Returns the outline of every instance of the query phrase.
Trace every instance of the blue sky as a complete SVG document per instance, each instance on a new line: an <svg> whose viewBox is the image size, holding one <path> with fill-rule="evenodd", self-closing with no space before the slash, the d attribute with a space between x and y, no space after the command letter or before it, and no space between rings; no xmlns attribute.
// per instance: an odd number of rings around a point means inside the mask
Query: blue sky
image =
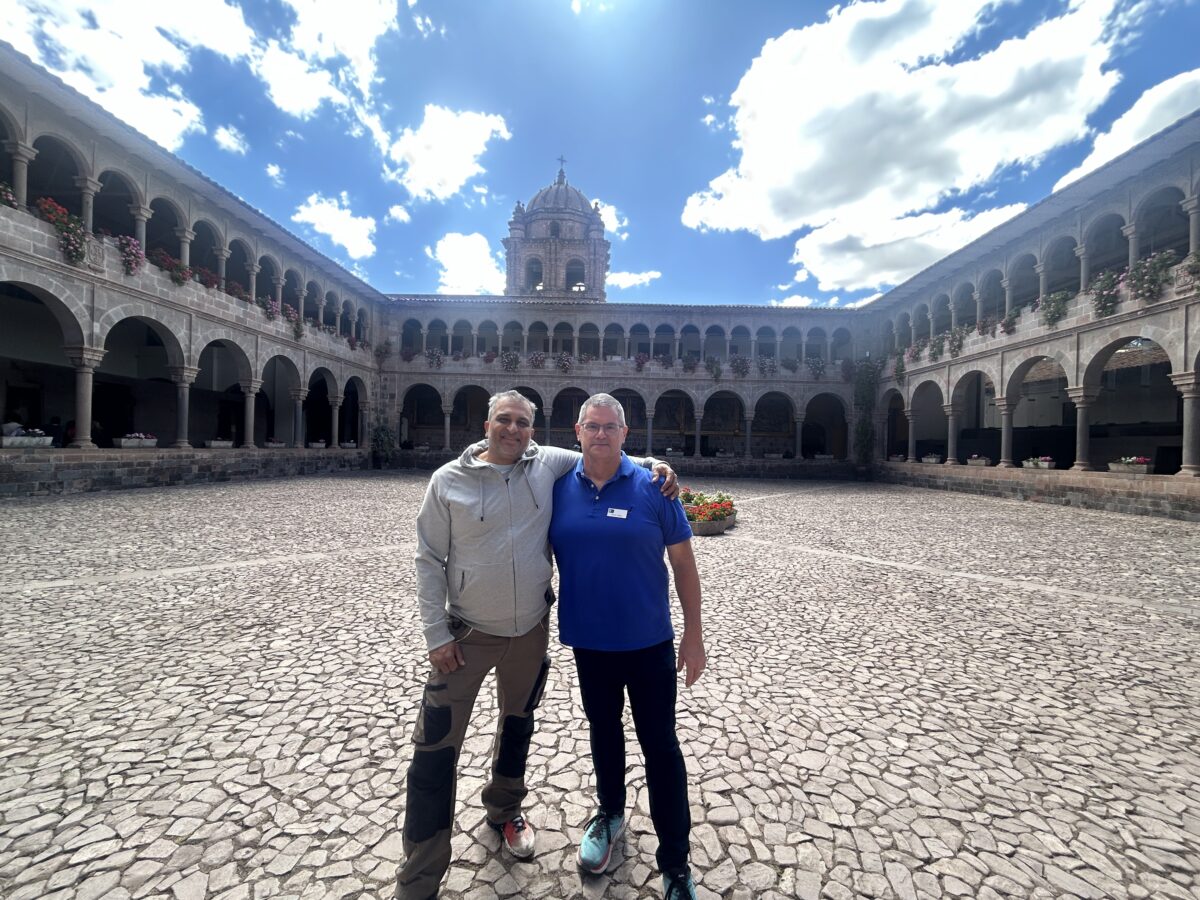
<svg viewBox="0 0 1200 900"><path fill-rule="evenodd" d="M852 3L600 0L194 0L174 2L19 0L0 11L0 34L36 61L386 293L503 292L502 240L513 206L553 180L562 153L569 181L603 205L613 247L608 301L858 306L1200 105L1200 68L1193 68L1200 7L1196 0L952 0L886 0Z"/></svg>

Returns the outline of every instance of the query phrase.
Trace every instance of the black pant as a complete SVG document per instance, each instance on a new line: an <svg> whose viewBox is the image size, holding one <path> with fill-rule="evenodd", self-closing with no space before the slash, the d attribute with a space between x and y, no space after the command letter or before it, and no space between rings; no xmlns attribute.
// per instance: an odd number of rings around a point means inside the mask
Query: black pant
<svg viewBox="0 0 1200 900"><path fill-rule="evenodd" d="M647 648L629 651L574 650L583 705L589 721L591 746L600 810L610 814L626 814L625 741L622 719L625 691L628 695L636 732L644 756L651 816L659 841L657 860L662 872L675 872L687 866L689 846L690 821L685 764L675 731L676 661L673 642L669 640Z"/></svg>

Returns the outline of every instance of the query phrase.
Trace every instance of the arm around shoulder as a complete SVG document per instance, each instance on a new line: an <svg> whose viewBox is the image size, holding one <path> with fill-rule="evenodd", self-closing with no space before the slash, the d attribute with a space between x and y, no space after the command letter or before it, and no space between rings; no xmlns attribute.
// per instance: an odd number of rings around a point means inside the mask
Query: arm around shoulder
<svg viewBox="0 0 1200 900"><path fill-rule="evenodd" d="M452 640L447 624L447 583L446 568L450 542L451 526L449 507L439 493L436 474L429 484L416 521L417 541L415 564L417 579L417 596L424 635L428 649L434 649Z"/></svg>

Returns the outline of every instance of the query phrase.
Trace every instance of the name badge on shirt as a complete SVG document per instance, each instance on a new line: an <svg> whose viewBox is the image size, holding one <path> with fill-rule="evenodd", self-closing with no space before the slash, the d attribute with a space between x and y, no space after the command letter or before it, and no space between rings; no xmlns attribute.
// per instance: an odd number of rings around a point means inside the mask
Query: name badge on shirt
<svg viewBox="0 0 1200 900"><path fill-rule="evenodd" d="M608 517L623 519L627 518L628 511L627 509L609 508L607 512Z"/></svg>

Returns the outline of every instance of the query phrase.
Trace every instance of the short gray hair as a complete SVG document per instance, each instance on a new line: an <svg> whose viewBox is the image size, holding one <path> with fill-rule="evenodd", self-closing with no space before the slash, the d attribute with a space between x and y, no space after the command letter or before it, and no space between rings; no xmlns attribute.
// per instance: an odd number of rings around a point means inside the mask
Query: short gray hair
<svg viewBox="0 0 1200 900"><path fill-rule="evenodd" d="M522 402L528 409L531 423L537 412L537 406L526 396L515 390L509 390L496 393L489 398L487 412L487 420L491 421L500 402L507 400Z"/></svg>
<svg viewBox="0 0 1200 900"><path fill-rule="evenodd" d="M598 393L588 397L581 406L578 419L578 423L582 424L587 412L594 407L599 407L611 409L616 413L620 426L626 427L626 420L624 408L616 398L606 393Z"/></svg>

